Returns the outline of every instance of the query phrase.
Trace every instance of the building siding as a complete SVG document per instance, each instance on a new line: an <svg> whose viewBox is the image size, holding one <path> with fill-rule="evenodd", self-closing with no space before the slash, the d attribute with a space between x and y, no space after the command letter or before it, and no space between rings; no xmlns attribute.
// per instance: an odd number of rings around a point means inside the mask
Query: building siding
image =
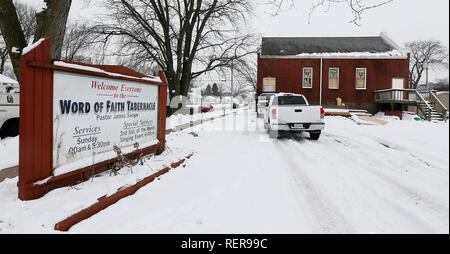
<svg viewBox="0 0 450 254"><path fill-rule="evenodd" d="M341 97L344 103L356 108L365 108L370 111L374 111L374 91L379 90L392 88L392 78L404 78L404 88L408 88L409 78L409 54L407 59L323 59L322 90L322 105L336 105L336 98ZM274 58L260 58L258 55L258 81L257 90L259 95L262 91L263 77L276 77L276 92L284 92L299 93L305 95L308 100L311 104L319 104L320 88L320 59L296 59ZM302 76L304 67L313 67L313 85L312 89L302 88ZM356 68L366 68L366 90L358 90L355 88L356 76ZM339 89L329 89L329 68L339 68Z"/></svg>

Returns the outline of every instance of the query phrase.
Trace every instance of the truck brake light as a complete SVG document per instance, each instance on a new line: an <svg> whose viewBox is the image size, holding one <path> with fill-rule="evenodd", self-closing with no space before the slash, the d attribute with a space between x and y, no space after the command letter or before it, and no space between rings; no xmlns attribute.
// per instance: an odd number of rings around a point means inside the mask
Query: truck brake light
<svg viewBox="0 0 450 254"><path fill-rule="evenodd" d="M321 108L320 112L322 116L323 114L324 116L325 112L323 108Z"/></svg>
<svg viewBox="0 0 450 254"><path fill-rule="evenodd" d="M275 119L277 114L277 110L275 109L276 108L272 109L272 118Z"/></svg>

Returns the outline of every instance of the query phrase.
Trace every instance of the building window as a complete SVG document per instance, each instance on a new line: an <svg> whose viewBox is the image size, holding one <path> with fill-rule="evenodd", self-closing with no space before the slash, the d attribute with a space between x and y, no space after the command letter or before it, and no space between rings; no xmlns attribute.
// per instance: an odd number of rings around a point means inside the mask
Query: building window
<svg viewBox="0 0 450 254"><path fill-rule="evenodd" d="M367 69L365 68L357 68L356 71L356 89L361 90L365 90L366 88L367 73Z"/></svg>
<svg viewBox="0 0 450 254"><path fill-rule="evenodd" d="M339 89L339 68L329 68L329 89Z"/></svg>
<svg viewBox="0 0 450 254"><path fill-rule="evenodd" d="M313 68L311 67L307 67L303 68L303 79L302 88L312 88L313 76Z"/></svg>

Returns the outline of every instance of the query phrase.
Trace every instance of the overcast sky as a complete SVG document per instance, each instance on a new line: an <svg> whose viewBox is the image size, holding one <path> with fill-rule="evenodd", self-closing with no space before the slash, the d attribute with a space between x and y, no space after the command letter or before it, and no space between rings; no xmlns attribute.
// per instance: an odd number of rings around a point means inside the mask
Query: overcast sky
<svg viewBox="0 0 450 254"><path fill-rule="evenodd" d="M423 39L436 39L442 41L448 48L449 42L449 0L396 0L386 5L369 10L363 14L360 27L348 22L354 17L346 4L334 4L329 10L319 9L313 12L309 24L308 17L310 6L317 0L295 0L295 9L291 8L274 17L270 14L271 10L269 6L258 4L253 17L250 20L250 24L255 31L263 36L295 37L322 36L377 36L382 32L387 33L397 44L402 45L407 41ZM95 4L103 0L91 0L90 5L86 7L86 0L73 0L69 20L91 18L98 16L99 10ZM448 77L448 70L432 71L430 79ZM41 8L44 0L19 0ZM260 3L265 1L256 1Z"/></svg>

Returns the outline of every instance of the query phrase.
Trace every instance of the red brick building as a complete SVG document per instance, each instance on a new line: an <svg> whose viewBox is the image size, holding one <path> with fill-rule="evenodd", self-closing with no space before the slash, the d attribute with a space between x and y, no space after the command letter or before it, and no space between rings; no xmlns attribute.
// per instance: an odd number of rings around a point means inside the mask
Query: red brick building
<svg viewBox="0 0 450 254"><path fill-rule="evenodd" d="M263 38L261 51L258 57L258 84L257 89L258 95L265 91L288 92L304 94L311 104L334 107L339 96L348 108L365 109L374 114L378 109L375 100L374 91L395 88L407 88L409 81L409 54L403 53L396 44L382 33L379 37L311 37L289 38Z"/></svg>

